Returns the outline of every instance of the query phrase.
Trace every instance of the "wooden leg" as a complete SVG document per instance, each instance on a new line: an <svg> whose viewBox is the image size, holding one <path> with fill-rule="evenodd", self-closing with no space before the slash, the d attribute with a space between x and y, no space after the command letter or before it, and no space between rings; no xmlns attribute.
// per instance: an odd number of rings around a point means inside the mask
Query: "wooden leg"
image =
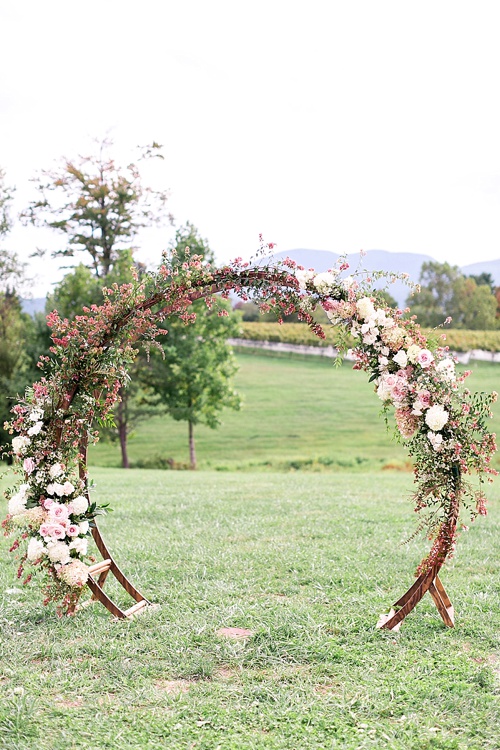
<svg viewBox="0 0 500 750"><path fill-rule="evenodd" d="M426 573L420 575L415 582L395 604L389 613L381 615L377 624L377 628L381 628L393 630L398 630L402 621L414 608L422 598L427 591L429 591L445 624L449 627L454 627L454 611L450 600L437 574L441 566L435 566Z"/></svg>

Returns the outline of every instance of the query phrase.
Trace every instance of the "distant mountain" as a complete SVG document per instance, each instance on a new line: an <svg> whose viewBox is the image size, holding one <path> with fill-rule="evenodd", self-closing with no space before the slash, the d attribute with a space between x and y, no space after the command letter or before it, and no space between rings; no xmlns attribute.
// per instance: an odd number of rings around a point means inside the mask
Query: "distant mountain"
<svg viewBox="0 0 500 750"><path fill-rule="evenodd" d="M409 274L410 280L415 282L419 281L421 267L424 262L435 261L431 256L414 253L398 253L381 250L370 250L362 257L357 253L347 255L347 261L350 265L350 270L363 269L370 271L380 270L390 272ZM312 250L301 248L275 254L272 258L283 259L288 256L306 268L313 268L320 273L333 266L340 255L330 251ZM493 261L488 261L471 264L461 268L462 272L467 275L472 274L491 273L496 285L500 286L500 259ZM408 287L401 281L390 285L389 290L391 294L397 301L399 307L404 307L409 293Z"/></svg>
<svg viewBox="0 0 500 750"><path fill-rule="evenodd" d="M38 312L44 312L45 308L46 298L35 298L33 299L22 299L21 304L23 312L27 313L33 316Z"/></svg>
<svg viewBox="0 0 500 750"><path fill-rule="evenodd" d="M467 265L461 268L462 272L467 275L479 275L483 273L490 273L494 281L496 286L500 286L500 259L497 260L480 262Z"/></svg>

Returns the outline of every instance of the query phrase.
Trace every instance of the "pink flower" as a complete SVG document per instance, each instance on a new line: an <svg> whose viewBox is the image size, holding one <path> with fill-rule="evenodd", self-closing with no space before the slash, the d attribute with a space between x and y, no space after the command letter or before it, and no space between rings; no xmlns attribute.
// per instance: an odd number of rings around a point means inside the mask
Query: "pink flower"
<svg viewBox="0 0 500 750"><path fill-rule="evenodd" d="M46 498L43 502L43 507L47 510L51 509L50 508L54 502L55 501L51 498Z"/></svg>
<svg viewBox="0 0 500 750"><path fill-rule="evenodd" d="M416 361L422 368L426 368L430 366L434 360L434 358L432 354L429 350L425 349L421 349L417 356Z"/></svg>
<svg viewBox="0 0 500 750"><path fill-rule="evenodd" d="M36 465L34 459L30 457L26 457L28 458L24 459L23 466L24 470L28 475L32 473L35 468Z"/></svg>
<svg viewBox="0 0 500 750"><path fill-rule="evenodd" d="M50 505L49 512L49 516L50 520L57 521L63 523L67 521L69 516L69 511L68 506L55 502Z"/></svg>

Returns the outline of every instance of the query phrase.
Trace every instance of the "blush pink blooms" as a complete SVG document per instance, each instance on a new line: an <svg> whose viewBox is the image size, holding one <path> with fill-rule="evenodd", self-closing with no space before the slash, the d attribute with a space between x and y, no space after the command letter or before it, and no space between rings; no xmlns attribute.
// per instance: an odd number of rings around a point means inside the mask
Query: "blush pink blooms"
<svg viewBox="0 0 500 750"><path fill-rule="evenodd" d="M24 471L29 475L33 472L36 466L34 459L30 457L28 457L24 459L23 464Z"/></svg>
<svg viewBox="0 0 500 750"><path fill-rule="evenodd" d="M427 349L421 349L418 354L416 358L416 362L423 368L427 368L434 362L434 357L431 352Z"/></svg>

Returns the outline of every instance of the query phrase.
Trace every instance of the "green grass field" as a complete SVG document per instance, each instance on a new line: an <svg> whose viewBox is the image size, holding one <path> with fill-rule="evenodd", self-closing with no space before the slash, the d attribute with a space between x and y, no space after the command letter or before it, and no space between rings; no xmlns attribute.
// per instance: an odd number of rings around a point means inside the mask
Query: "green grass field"
<svg viewBox="0 0 500 750"><path fill-rule="evenodd" d="M336 369L331 361L313 357L283 358L238 353L239 370L235 384L245 401L240 412L225 411L222 416L223 424L214 431L200 425L195 430L199 468L260 470L306 469L315 471L334 470L370 470L387 466L405 467L406 453L387 430L380 414L381 404L365 374L353 371L350 362ZM162 416L140 425L129 443L131 462L153 468L170 457L180 464L188 463L187 425ZM469 384L472 390L500 391L500 365L475 362ZM90 453L91 464L111 467L120 465L119 449L116 445L100 442ZM500 410L498 410L491 427L500 433Z"/></svg>
<svg viewBox="0 0 500 750"><path fill-rule="evenodd" d="M74 618L58 620L52 608L43 608L37 585L20 589L6 539L0 538L0 747L12 750L189 750L298 750L382 748L393 750L490 750L500 747L500 484L493 486L490 517L478 520L460 540L456 557L441 574L457 612L456 629L445 629L429 596L425 597L397 634L374 629L378 617L411 583L414 569L427 548L422 538L400 547L415 523L410 504L411 474L397 473L281 473L124 471L94 467L98 498L117 508L100 526L119 563L143 592L160 606L129 622L114 622L99 604L85 609ZM248 637L237 640L223 635L221 628L246 628Z"/></svg>

